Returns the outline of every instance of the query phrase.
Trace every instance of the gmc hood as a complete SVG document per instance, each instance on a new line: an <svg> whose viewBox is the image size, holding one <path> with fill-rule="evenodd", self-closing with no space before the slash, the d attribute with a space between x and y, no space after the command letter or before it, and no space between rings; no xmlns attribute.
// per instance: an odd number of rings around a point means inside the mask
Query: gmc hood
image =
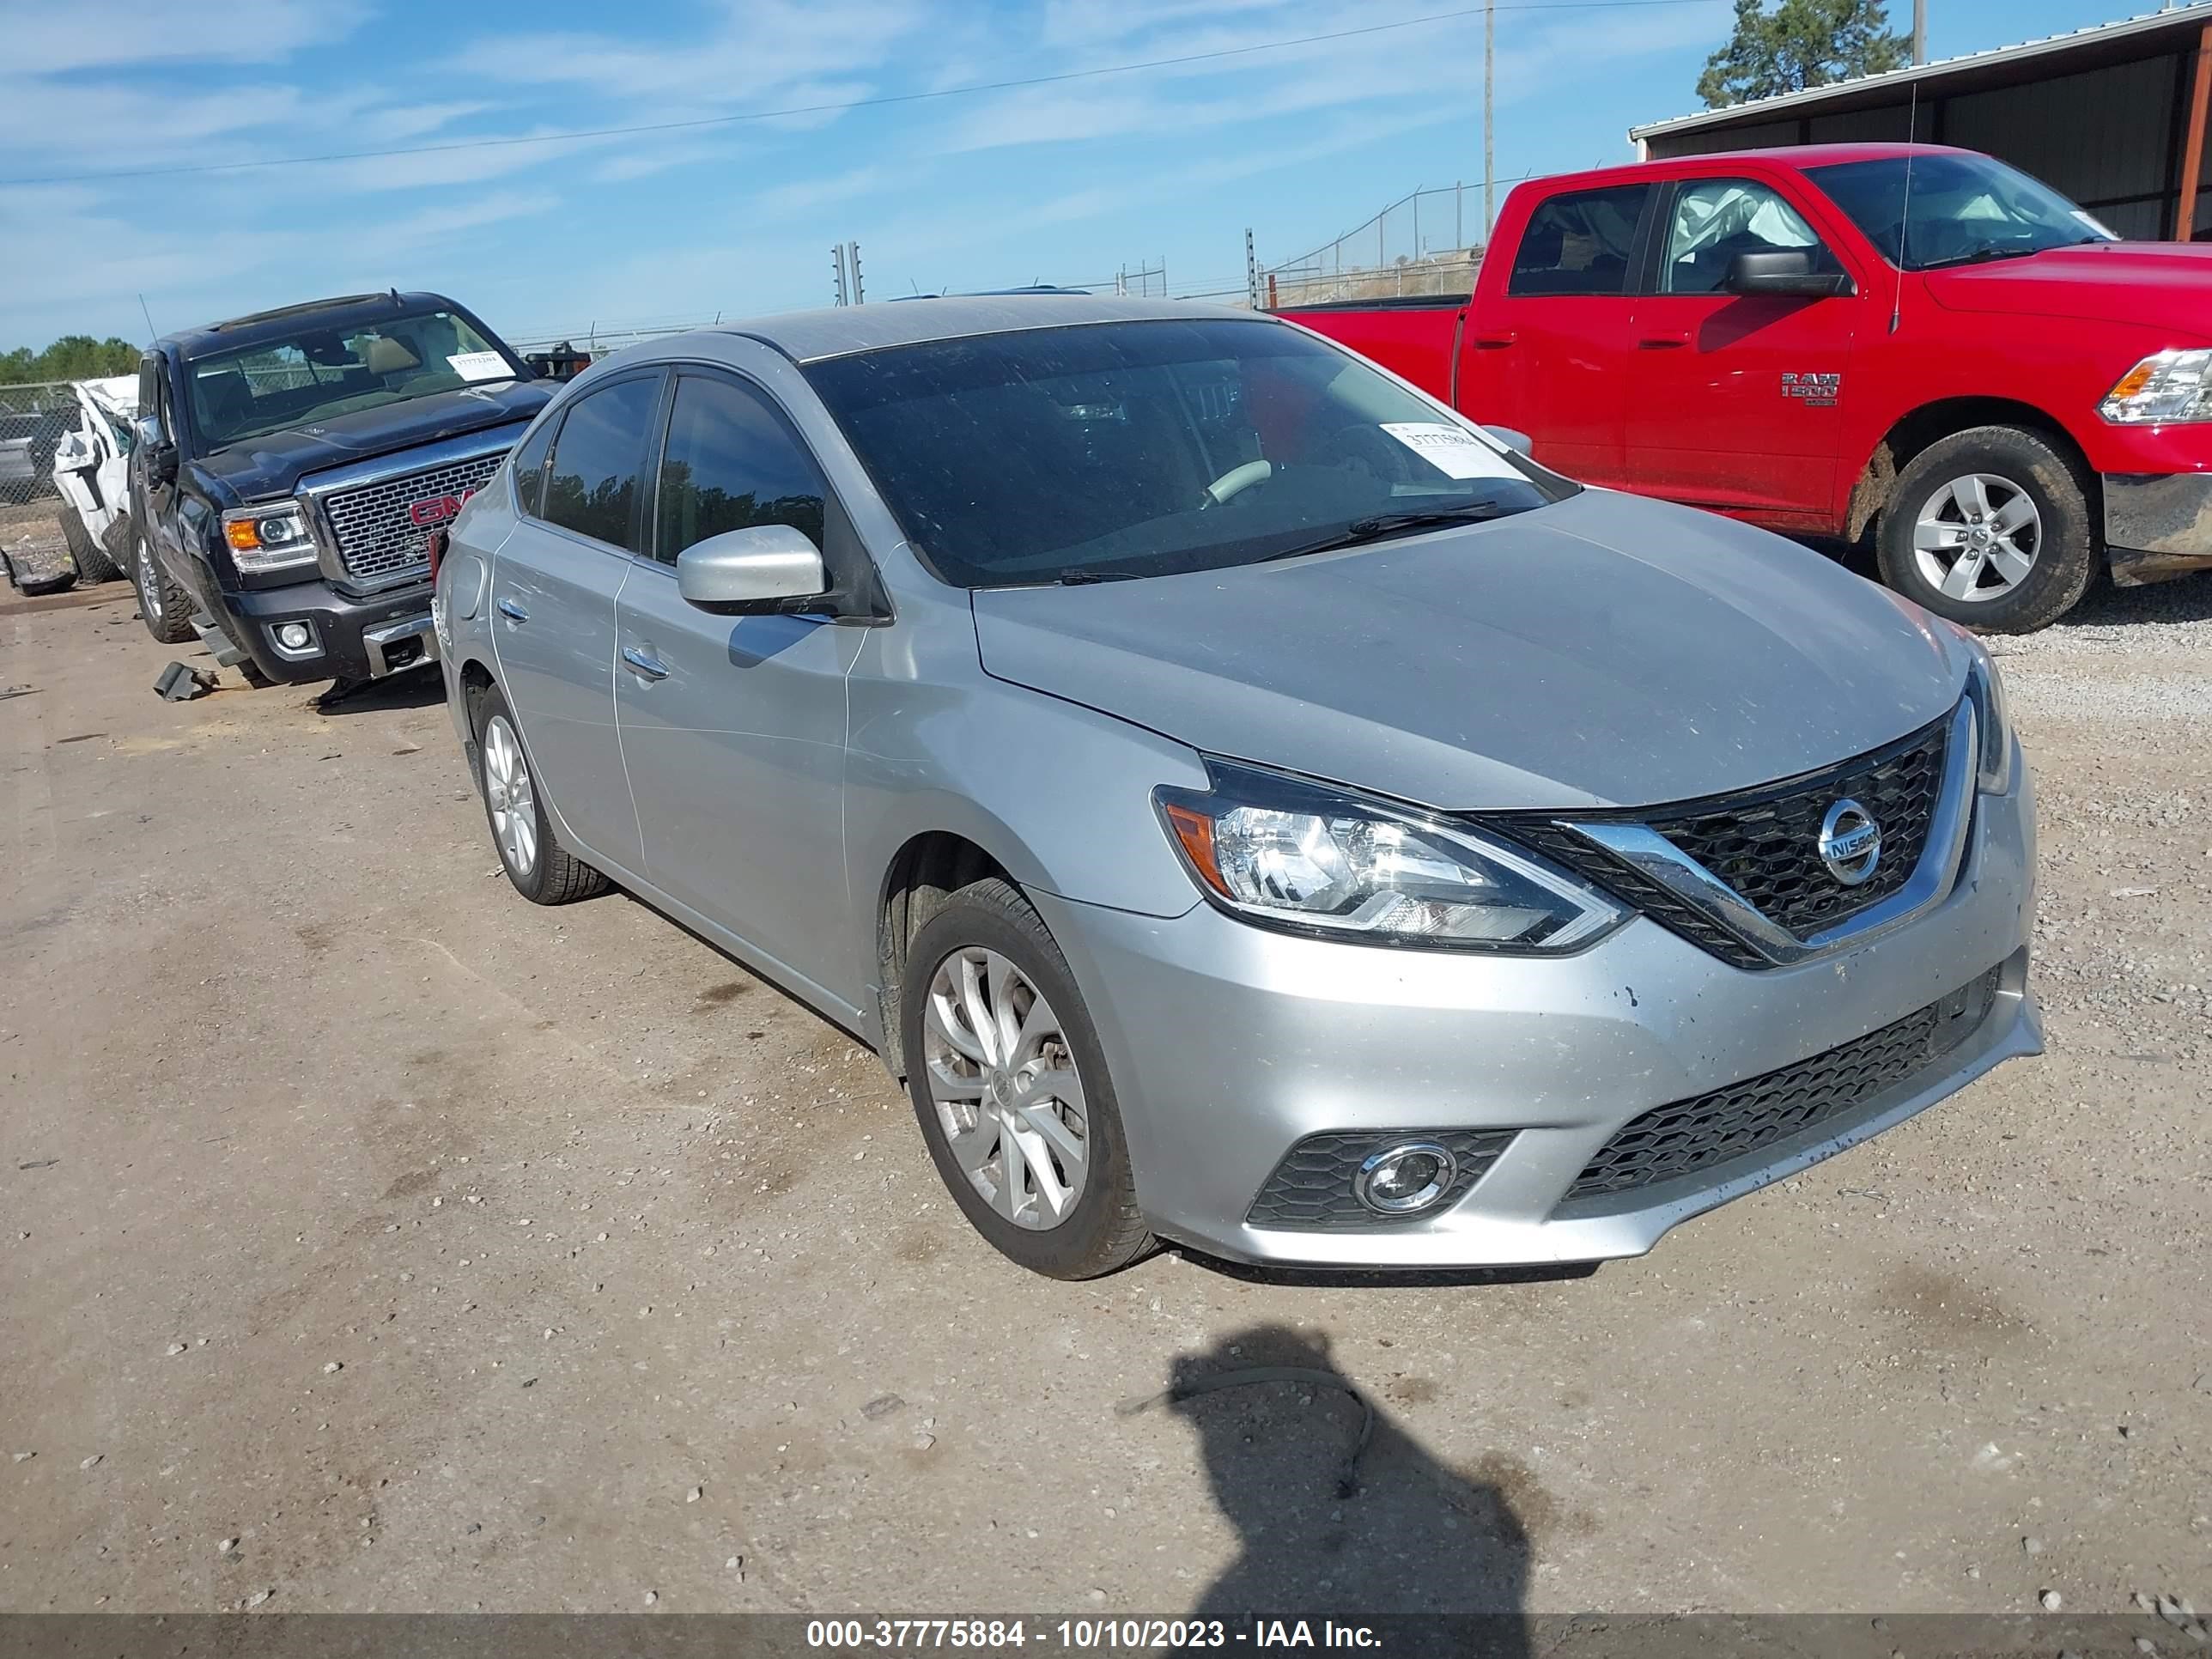
<svg viewBox="0 0 2212 1659"><path fill-rule="evenodd" d="M1923 273L1929 294L1939 306L1952 311L2044 316L2162 326L2199 338L2212 338L2212 245L2120 242L2090 244L1982 264L1938 269Z"/></svg>
<svg viewBox="0 0 2212 1659"><path fill-rule="evenodd" d="M193 465L242 503L293 495L304 474L496 426L530 420L548 403L555 388L543 380L463 388L368 410L352 411L327 420L241 441L228 448L194 459Z"/></svg>
<svg viewBox="0 0 2212 1659"><path fill-rule="evenodd" d="M1325 555L1207 573L1069 587L984 589L973 594L981 662L992 676L1128 720L1208 752L1334 781L1446 811L1650 805L1784 779L1873 749L1944 714L1964 692L1965 665L1938 623L1816 553L1720 517L1592 489L1557 505L1498 521Z"/></svg>

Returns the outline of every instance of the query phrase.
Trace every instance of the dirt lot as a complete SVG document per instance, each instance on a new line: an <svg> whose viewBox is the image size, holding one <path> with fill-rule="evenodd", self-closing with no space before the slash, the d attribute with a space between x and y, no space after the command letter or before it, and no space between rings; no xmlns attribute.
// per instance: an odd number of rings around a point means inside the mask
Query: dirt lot
<svg viewBox="0 0 2212 1659"><path fill-rule="evenodd" d="M433 681L417 677L325 716L300 692L237 689L173 706L149 690L164 662L119 585L59 608L1 612L0 733L6 859L0 871L0 1609L1116 1610L1419 1608L2032 1610L2046 1589L2085 1612L2167 1590L2212 1603L2212 1418L2206 1079L2212 1053L2212 579L2098 601L2084 620L2002 648L2045 802L2040 982L2052 1050L1807 1176L1685 1226L1650 1257L1575 1278L1352 1285L1259 1278L1170 1255L1086 1287L1030 1279L983 1248L939 1190L904 1103L870 1055L708 947L619 895L558 912L523 904L501 878ZM1357 1414L1340 1394L1274 1385L1123 1415L1182 1370L1289 1358L1334 1366L1374 1396L1383 1419L1355 1497L1334 1491Z"/></svg>

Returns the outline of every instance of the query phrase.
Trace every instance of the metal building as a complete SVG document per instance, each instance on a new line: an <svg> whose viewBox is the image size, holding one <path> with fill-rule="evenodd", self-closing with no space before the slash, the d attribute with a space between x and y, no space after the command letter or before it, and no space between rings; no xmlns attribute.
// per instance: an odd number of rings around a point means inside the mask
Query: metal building
<svg viewBox="0 0 2212 1659"><path fill-rule="evenodd" d="M2212 100L2212 5L2197 3L2040 40L1632 128L1629 135L1644 159L1789 144L1914 139L1984 151L2020 167L2070 197L2123 238L2212 240L2212 167L2206 155L2208 100Z"/></svg>

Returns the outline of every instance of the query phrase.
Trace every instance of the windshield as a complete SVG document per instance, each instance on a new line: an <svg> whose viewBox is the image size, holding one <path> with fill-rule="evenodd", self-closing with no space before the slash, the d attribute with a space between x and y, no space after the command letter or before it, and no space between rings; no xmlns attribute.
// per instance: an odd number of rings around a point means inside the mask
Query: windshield
<svg viewBox="0 0 2212 1659"><path fill-rule="evenodd" d="M2069 199L2016 169L1984 155L1931 154L1911 156L1908 200L1907 158L1903 155L1808 169L1809 175L1884 255L1895 263L1901 243L1904 268L1916 270L2040 252L2055 247L2118 240L2110 230Z"/></svg>
<svg viewBox="0 0 2212 1659"><path fill-rule="evenodd" d="M455 313L436 310L388 316L352 329L313 330L231 353L201 357L187 362L192 419L200 449L208 453L248 438L476 384L528 378L504 349Z"/></svg>
<svg viewBox="0 0 2212 1659"><path fill-rule="evenodd" d="M969 588L1147 576L1224 568L1291 553L1383 519L1441 512L1490 517L1528 510L1576 488L1527 464L1353 356L1289 326L1254 319L1131 322L1024 331L887 349L816 363L805 371L924 560L945 580Z"/></svg>

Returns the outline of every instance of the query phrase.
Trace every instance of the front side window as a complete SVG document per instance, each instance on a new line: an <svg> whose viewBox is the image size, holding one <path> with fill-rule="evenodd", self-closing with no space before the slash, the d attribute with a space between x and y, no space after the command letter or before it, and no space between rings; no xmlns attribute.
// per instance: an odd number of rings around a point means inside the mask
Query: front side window
<svg viewBox="0 0 2212 1659"><path fill-rule="evenodd" d="M543 518L556 526L617 548L628 549L648 429L658 404L661 378L651 374L613 383L585 393L567 408L548 462Z"/></svg>
<svg viewBox="0 0 2212 1659"><path fill-rule="evenodd" d="M1637 230L1651 186L1637 185L1559 195L1540 204L1532 215L1516 249L1507 293L1515 297L1620 295L1629 291Z"/></svg>
<svg viewBox="0 0 2212 1659"><path fill-rule="evenodd" d="M945 580L972 588L1142 577L1213 569L1293 554L1333 536L1426 514L1498 517L1543 506L1574 489L1346 352L1291 327L1261 320L1134 321L1023 331L884 349L814 363L804 370L921 555Z"/></svg>
<svg viewBox="0 0 2212 1659"><path fill-rule="evenodd" d="M1887 258L1915 270L2029 256L2062 246L2117 240L2107 228L2061 194L2011 167L1984 155L1938 152L1892 156L1808 169L1809 176Z"/></svg>
<svg viewBox="0 0 2212 1659"><path fill-rule="evenodd" d="M212 453L246 439L469 386L527 379L529 373L501 346L453 312L433 310L380 318L373 324L318 329L306 323L296 335L241 349L194 358L185 364L190 410L199 452Z"/></svg>
<svg viewBox="0 0 2212 1659"><path fill-rule="evenodd" d="M1814 273L1839 270L1832 255L1798 212L1766 185L1740 179L1711 179L1683 183L1676 191L1659 280L1660 291L1676 295L1712 295L1724 291L1733 261L1740 254L1778 252L1805 252Z"/></svg>
<svg viewBox="0 0 2212 1659"><path fill-rule="evenodd" d="M654 557L672 565L684 550L715 534L759 526L784 525L798 529L821 548L827 487L819 469L782 416L760 393L720 377L686 374L678 380L659 472Z"/></svg>

